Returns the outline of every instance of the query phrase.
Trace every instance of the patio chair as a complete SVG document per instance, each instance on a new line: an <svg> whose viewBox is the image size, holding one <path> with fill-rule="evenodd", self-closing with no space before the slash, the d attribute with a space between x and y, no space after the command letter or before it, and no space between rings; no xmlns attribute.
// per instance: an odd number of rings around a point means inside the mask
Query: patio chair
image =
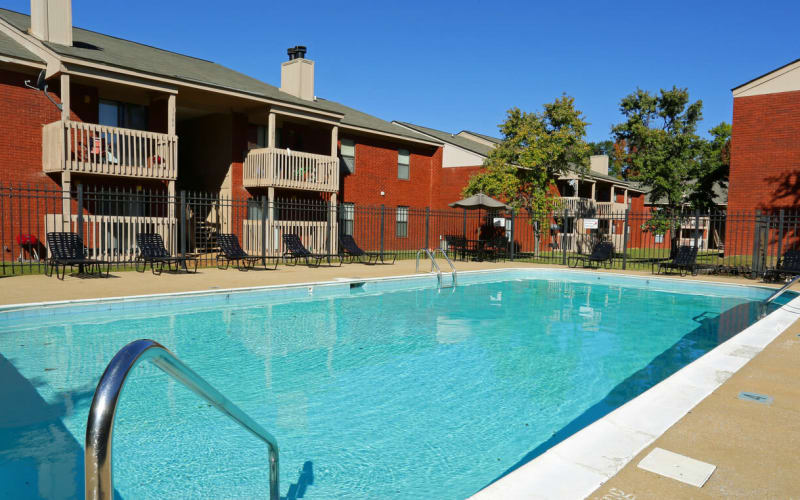
<svg viewBox="0 0 800 500"><path fill-rule="evenodd" d="M139 254L135 260L135 269L139 272L139 264L142 263L142 268L140 272L144 272L149 262L153 274L161 274L165 265L171 272L173 264L175 267L174 271L178 272L181 266L189 273L188 262L194 262L194 268L193 272L197 272L197 258L191 257L172 256L165 247L162 236L157 233L138 233L136 238ZM158 272L156 272L156 264L158 264Z"/></svg>
<svg viewBox="0 0 800 500"><path fill-rule="evenodd" d="M352 235L342 235L339 239L342 251L345 257L349 257L352 262L361 261L362 256L367 258L367 264L375 264L379 259L382 263L386 263L385 256L391 256L392 258L391 264L394 264L397 254L393 252L389 253L385 252L367 252L360 248L355 241Z"/></svg>
<svg viewBox="0 0 800 500"><path fill-rule="evenodd" d="M238 238L235 234L221 234L217 234L217 241L220 251L216 257L217 267L221 269L227 269L232 262L240 270L253 269L257 261L262 260L265 269L268 269L267 263L269 259L275 259L275 266L271 269L277 269L278 258L274 257L258 256L251 255L245 252L241 247ZM224 261L224 268L220 263Z"/></svg>
<svg viewBox="0 0 800 500"><path fill-rule="evenodd" d="M48 232L47 239L50 255L49 259L45 259L45 274L52 277L52 271L54 267L56 276L59 277L58 266L62 266L62 271L60 279L64 280L66 272L66 266L71 267L78 266L79 273L83 274L88 267L90 273L93 268L96 268L98 274L102 275L102 265L106 265L106 278L109 274L110 262L96 259L91 259L87 257L85 248L82 240L77 233L67 232Z"/></svg>
<svg viewBox="0 0 800 500"><path fill-rule="evenodd" d="M683 245L678 248L672 260L668 262L662 262L658 263L658 268L656 274L660 274L663 269L665 272L670 269L677 269L681 276L685 276L687 272L691 272L692 275L697 275L697 270L696 259L698 251L697 247L687 245Z"/></svg>
<svg viewBox="0 0 800 500"><path fill-rule="evenodd" d="M568 263L569 267L573 268L577 267L579 262L582 263L583 267L599 267L602 265L610 269L613 265L614 255L614 248L613 243L606 241L602 241L597 243L596 243L590 255L572 257Z"/></svg>
<svg viewBox="0 0 800 500"><path fill-rule="evenodd" d="M780 279L782 277L786 277L800 275L800 251L796 250L789 250L779 259L775 267L767 270L764 274L763 281L771 281Z"/></svg>
<svg viewBox="0 0 800 500"><path fill-rule="evenodd" d="M339 266L341 266L344 259L342 255L334 254L330 254L312 253L303 245L298 235L290 233L282 235L285 250L282 256L284 261L293 260L295 265L299 259L303 259L307 265L312 265L311 262L313 259L315 267L319 266L322 260L327 260L328 264L332 265L332 258L339 258Z"/></svg>

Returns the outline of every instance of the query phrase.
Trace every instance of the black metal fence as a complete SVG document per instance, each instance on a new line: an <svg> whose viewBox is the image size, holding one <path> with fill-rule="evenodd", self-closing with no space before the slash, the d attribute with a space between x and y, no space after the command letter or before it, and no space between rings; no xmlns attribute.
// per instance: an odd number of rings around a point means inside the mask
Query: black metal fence
<svg viewBox="0 0 800 500"><path fill-rule="evenodd" d="M138 254L136 235L143 232L160 233L170 253L197 256L201 267L216 265L218 234L236 233L245 251L254 255L280 256L284 252L282 234L297 233L309 251L321 253L339 253L339 235L350 234L364 250L398 253L398 258L414 258L420 248L442 248L458 259L505 259L547 264L567 264L572 256L589 254L596 241L612 241L615 249L614 268L650 271L655 264L669 260L676 246L687 245L698 248L698 272L736 274L755 278L777 265L781 255L800 246L800 212L779 210L772 213L688 212L677 214L656 227L652 211L582 209L578 211L562 210L540 214L451 209L442 210L414 207L364 206L345 203L334 206L324 199L276 200L270 203L265 196L233 198L218 194L98 188L78 185L68 194L56 189L0 185L0 239L4 256L0 262L3 275L42 272L47 254L46 233L53 231L79 232L90 256L113 262L116 270L132 268Z"/></svg>

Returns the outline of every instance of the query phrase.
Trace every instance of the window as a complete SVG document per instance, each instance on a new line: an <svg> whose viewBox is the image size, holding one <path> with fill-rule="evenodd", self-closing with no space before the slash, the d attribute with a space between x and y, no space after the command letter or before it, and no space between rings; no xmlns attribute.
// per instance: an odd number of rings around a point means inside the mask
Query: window
<svg viewBox="0 0 800 500"><path fill-rule="evenodd" d="M396 210L396 237L408 237L408 207L398 206Z"/></svg>
<svg viewBox="0 0 800 500"><path fill-rule="evenodd" d="M655 234L655 243L663 243L664 239L664 235L662 234Z"/></svg>
<svg viewBox="0 0 800 500"><path fill-rule="evenodd" d="M267 127L260 124L257 128L257 144L258 148L265 148L268 146L267 137Z"/></svg>
<svg viewBox="0 0 800 500"><path fill-rule="evenodd" d="M109 126L140 130L147 130L147 108L146 106L107 100L99 100L99 124Z"/></svg>
<svg viewBox="0 0 800 500"><path fill-rule="evenodd" d="M354 223L354 203L343 203L341 206L341 230L343 235L353 235Z"/></svg>
<svg viewBox="0 0 800 500"><path fill-rule="evenodd" d="M263 215L262 204L260 200L251 198L247 200L247 220L261 220Z"/></svg>
<svg viewBox="0 0 800 500"><path fill-rule="evenodd" d="M354 140L350 139L344 139L344 137L341 141L341 153L343 170L344 170L352 174L355 172L355 144Z"/></svg>
<svg viewBox="0 0 800 500"><path fill-rule="evenodd" d="M401 148L398 152L398 178L400 179L409 180L409 157L410 159L409 151Z"/></svg>

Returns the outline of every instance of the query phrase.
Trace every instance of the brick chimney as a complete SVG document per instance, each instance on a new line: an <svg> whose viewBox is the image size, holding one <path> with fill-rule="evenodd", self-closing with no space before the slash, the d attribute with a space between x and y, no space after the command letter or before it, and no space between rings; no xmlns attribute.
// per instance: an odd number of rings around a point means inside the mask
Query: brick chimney
<svg viewBox="0 0 800 500"><path fill-rule="evenodd" d="M58 44L71 46L73 44L72 31L72 17L71 0L31 0L31 24L30 33L40 40Z"/></svg>
<svg viewBox="0 0 800 500"><path fill-rule="evenodd" d="M281 85L280 90L299 98L310 101L314 100L314 61L305 59L306 50L306 46L296 46L286 50L290 60L282 63L281 68Z"/></svg>

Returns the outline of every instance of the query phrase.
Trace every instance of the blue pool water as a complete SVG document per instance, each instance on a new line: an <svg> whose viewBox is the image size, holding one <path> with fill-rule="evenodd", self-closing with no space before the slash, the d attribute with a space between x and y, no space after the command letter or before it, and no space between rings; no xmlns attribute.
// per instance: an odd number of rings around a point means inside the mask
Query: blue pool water
<svg viewBox="0 0 800 500"><path fill-rule="evenodd" d="M437 291L431 281L373 282L352 290L348 284L280 292L260 292L116 305L0 316L0 498L78 498L83 496L83 441L88 410L98 378L115 352L133 339L150 338L159 341L273 433L281 447L281 496L289 499L374 498L464 498L659 382L755 321L764 290L742 287L688 286L651 281L570 274L568 279L517 272L463 276L457 289ZM114 481L120 498L250 498L267 494L267 451L264 445L150 364L142 364L130 378L120 404L114 431Z"/></svg>

